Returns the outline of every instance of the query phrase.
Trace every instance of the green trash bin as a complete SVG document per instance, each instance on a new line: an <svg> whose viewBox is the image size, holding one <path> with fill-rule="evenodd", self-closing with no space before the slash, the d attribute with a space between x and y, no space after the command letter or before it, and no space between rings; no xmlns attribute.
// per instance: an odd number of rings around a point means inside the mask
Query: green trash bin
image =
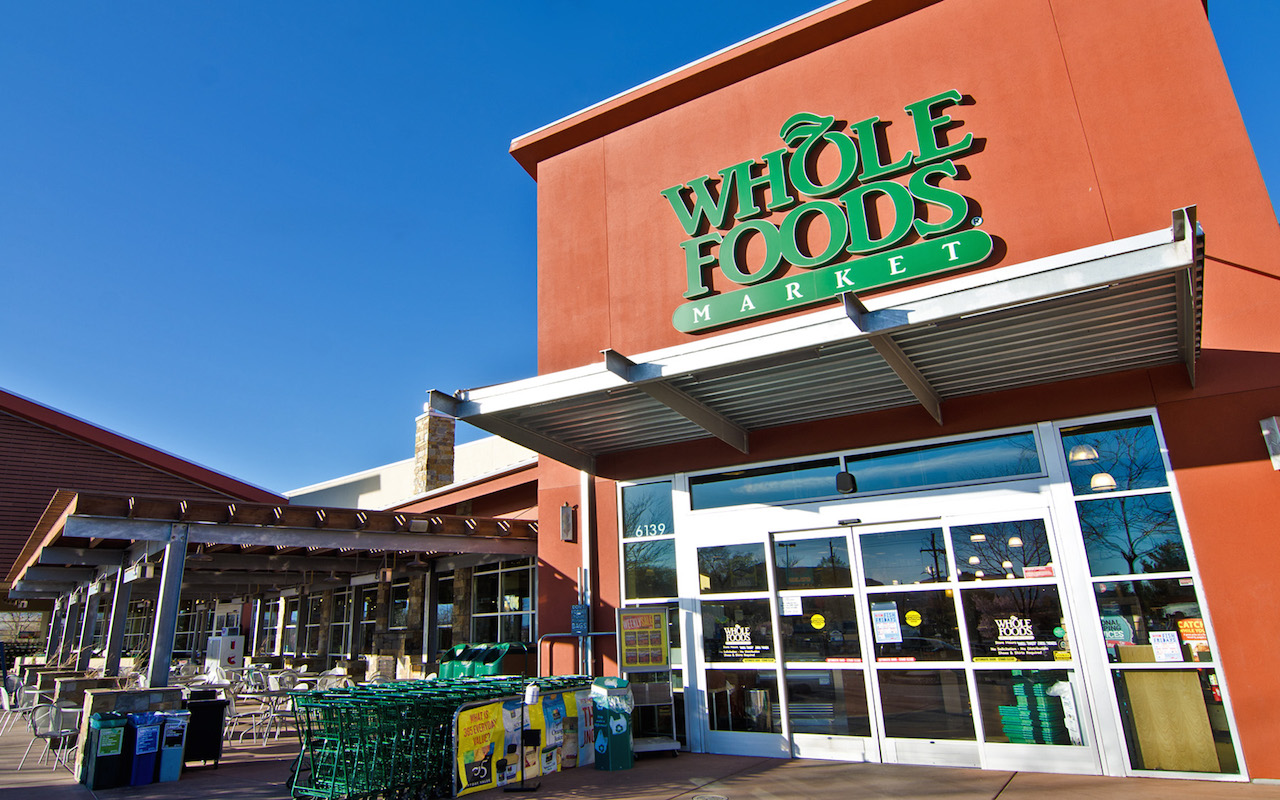
<svg viewBox="0 0 1280 800"><path fill-rule="evenodd" d="M110 789L124 785L128 780L127 764L129 757L124 752L125 728L128 720L125 715L108 712L93 713L90 718L89 744L86 756L82 782L91 790Z"/></svg>
<svg viewBox="0 0 1280 800"><path fill-rule="evenodd" d="M463 665L463 670L458 677L475 677L481 674L481 670L484 657L491 645L487 644L473 644L468 650L464 652L461 658Z"/></svg>
<svg viewBox="0 0 1280 800"><path fill-rule="evenodd" d="M441 654L440 660L437 672L437 678L442 679L450 679L458 677L457 672L460 667L460 657L468 646L464 644L458 644L453 646Z"/></svg>
<svg viewBox="0 0 1280 800"><path fill-rule="evenodd" d="M618 770L632 768L634 759L632 748L632 712L635 702L627 679L608 677L595 679L591 691L594 721L594 733L595 767L599 770Z"/></svg>
<svg viewBox="0 0 1280 800"><path fill-rule="evenodd" d="M487 646L475 664L473 675L478 676L492 676L502 674L502 668L503 660L512 645L508 643L500 643Z"/></svg>

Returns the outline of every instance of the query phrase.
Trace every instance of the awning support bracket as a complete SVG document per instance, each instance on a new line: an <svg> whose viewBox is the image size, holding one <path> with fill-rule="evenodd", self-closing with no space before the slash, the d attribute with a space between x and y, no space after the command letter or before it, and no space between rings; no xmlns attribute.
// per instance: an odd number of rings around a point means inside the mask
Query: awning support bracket
<svg viewBox="0 0 1280 800"><path fill-rule="evenodd" d="M858 329L866 334L865 338L938 424L942 424L940 398L927 379L889 334L871 332L876 326L869 321L870 312L856 295L851 292L845 292L841 296L845 313Z"/></svg>
<svg viewBox="0 0 1280 800"><path fill-rule="evenodd" d="M749 434L746 429L677 388L662 380L638 380L638 365L622 354L612 349L601 350L605 358L606 367L616 375L676 413L720 439L743 453L749 453Z"/></svg>

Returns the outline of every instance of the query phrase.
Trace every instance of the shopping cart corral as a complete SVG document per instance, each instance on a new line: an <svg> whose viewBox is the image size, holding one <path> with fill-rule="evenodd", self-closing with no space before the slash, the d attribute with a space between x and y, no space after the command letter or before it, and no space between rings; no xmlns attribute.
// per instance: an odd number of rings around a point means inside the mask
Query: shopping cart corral
<svg viewBox="0 0 1280 800"><path fill-rule="evenodd" d="M590 724L579 730L579 701L589 708L590 678L579 676L532 678L499 676L494 677L405 681L296 693L291 697L301 748L290 783L293 797L332 800L390 795L449 797L503 785L578 764L580 749L590 753ZM536 703L526 706L529 684L538 686Z"/></svg>

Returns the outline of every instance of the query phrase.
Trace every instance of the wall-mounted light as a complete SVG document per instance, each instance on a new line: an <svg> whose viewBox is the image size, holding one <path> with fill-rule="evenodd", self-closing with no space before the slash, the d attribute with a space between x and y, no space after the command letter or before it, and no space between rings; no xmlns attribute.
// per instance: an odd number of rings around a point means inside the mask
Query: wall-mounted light
<svg viewBox="0 0 1280 800"><path fill-rule="evenodd" d="M842 494L849 494L856 493L857 489L856 479L852 473L846 471L842 471L836 474L836 487L838 492Z"/></svg>
<svg viewBox="0 0 1280 800"><path fill-rule="evenodd" d="M574 541L575 525L574 525L576 506L571 506L568 502L564 502L560 509L560 537L562 541L570 542Z"/></svg>
<svg viewBox="0 0 1280 800"><path fill-rule="evenodd" d="M1117 484L1113 476L1106 472L1100 472L1093 475L1090 480L1090 489L1095 492L1106 491L1111 491L1117 489Z"/></svg>

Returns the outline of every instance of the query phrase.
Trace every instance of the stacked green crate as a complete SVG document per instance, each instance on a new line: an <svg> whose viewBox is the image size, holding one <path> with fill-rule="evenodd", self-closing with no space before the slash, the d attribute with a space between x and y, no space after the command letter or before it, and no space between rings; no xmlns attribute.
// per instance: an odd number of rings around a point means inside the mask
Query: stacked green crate
<svg viewBox="0 0 1280 800"><path fill-rule="evenodd" d="M1044 676L1036 672L1014 670L1015 682L1012 689L1016 699L1016 704L998 706L1004 732L1011 743L1042 744L1072 744L1065 723L1061 700L1047 693L1058 678L1051 676Z"/></svg>

